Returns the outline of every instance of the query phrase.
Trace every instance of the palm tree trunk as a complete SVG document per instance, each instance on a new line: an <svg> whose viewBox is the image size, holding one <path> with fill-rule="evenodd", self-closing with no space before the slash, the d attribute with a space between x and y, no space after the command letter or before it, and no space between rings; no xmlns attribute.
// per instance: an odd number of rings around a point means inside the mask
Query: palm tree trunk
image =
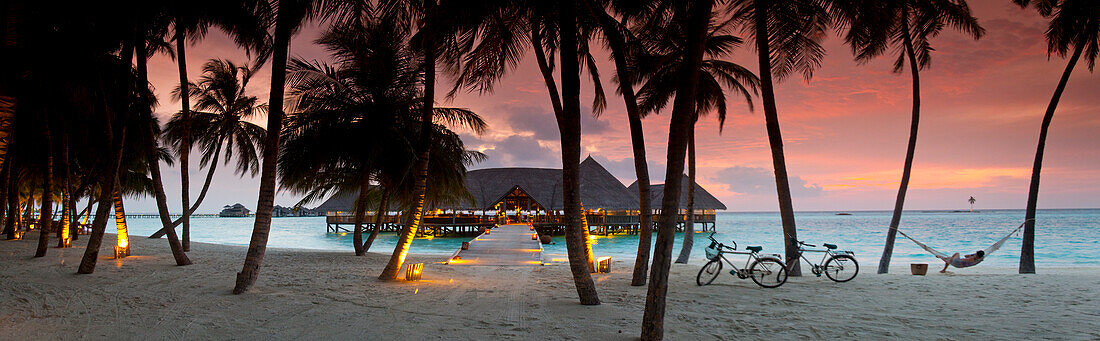
<svg viewBox="0 0 1100 341"><path fill-rule="evenodd" d="M908 142L902 177L897 195L896 201L883 252L878 267L878 274L888 273L890 263L903 208L911 173L912 165L915 152L919 122L920 100L919 75L919 66L916 59L908 26L908 11L903 9L902 31L903 42L911 70L912 80L912 110L910 134Z"/></svg>
<svg viewBox="0 0 1100 341"><path fill-rule="evenodd" d="M368 252L379 233L383 222L383 219L388 212L388 208L389 190L384 187L383 186L381 198L378 209L375 213L373 229L367 239L363 246L363 253Z"/></svg>
<svg viewBox="0 0 1100 341"><path fill-rule="evenodd" d="M686 264L689 262L691 250L694 243L694 225L695 221L694 210L694 192L696 160L695 155L695 128L693 123L690 127L688 146L688 172L686 213L686 217L683 230L684 232L682 249L675 263Z"/></svg>
<svg viewBox="0 0 1100 341"><path fill-rule="evenodd" d="M768 0L757 0L754 5L755 33L758 54L761 95L764 106L766 125L772 154L779 206L783 228L785 247L785 259L792 260L798 260L797 232L790 189L783 148L783 142L778 117L771 71L770 48L768 40L769 34L767 30L767 7L770 6ZM793 262L789 267L789 276L801 276L800 262Z"/></svg>
<svg viewBox="0 0 1100 341"><path fill-rule="evenodd" d="M80 224L81 225L87 224L88 218L92 211L92 207L95 202L96 204L96 199L93 195L89 194L87 203L86 207L77 217L76 221L81 221ZM72 234L72 238L74 241L79 239L79 230ZM78 229L82 229L82 226L78 226Z"/></svg>
<svg viewBox="0 0 1100 341"><path fill-rule="evenodd" d="M566 241L570 268L581 305L599 305L600 301L591 274L588 258L586 232L587 228L582 222L584 212L581 206L579 168L581 150L580 97L580 74L578 47L576 2L572 1L560 2L559 16L560 42L559 46L562 110L557 119L561 141L562 164L563 204L566 221Z"/></svg>
<svg viewBox="0 0 1100 341"><path fill-rule="evenodd" d="M125 120L123 111L119 110L117 116L108 114L105 124L109 127L105 129L104 137L109 141L113 141L109 167L101 174L99 202L84 256L78 269L78 274L90 274L94 272L107 222L107 215L111 209L110 205L106 203L111 201L112 191L107 189L114 188L117 184L117 176L122 157L126 131L126 124L119 122L118 135L114 134L111 127L115 122ZM128 107L127 102L113 107L122 109ZM132 55L132 47L129 47L129 55ZM124 92L129 93L128 86ZM124 46L124 56L127 50ZM128 62L130 58L124 58Z"/></svg>
<svg viewBox="0 0 1100 341"><path fill-rule="evenodd" d="M164 191L163 183L159 160L156 154L157 146L154 125L156 124L151 112L142 112L148 116L148 127L145 132L147 141L151 141L151 145L144 147L148 154L146 160L153 183L154 194L162 226L166 227L170 226L170 213L168 208L166 195ZM173 228L167 228L170 248L177 265L182 266L192 264L186 254L178 237ZM144 38L137 43L137 71L142 84L148 84L147 62ZM218 155L215 155L215 164Z"/></svg>
<svg viewBox="0 0 1100 341"><path fill-rule="evenodd" d="M614 18L598 7L592 0L588 0L584 2L597 17L608 40L616 68L616 74L619 79L619 86L627 110L638 189L639 203L639 236L638 249L631 282L631 286L640 286L646 283L652 236L652 213L650 201L650 183L641 116L641 111L638 107L634 85L633 72L629 71L626 58L627 48L624 37L618 32Z"/></svg>
<svg viewBox="0 0 1100 341"><path fill-rule="evenodd" d="M186 47L186 35L182 26L182 18L177 15L175 25L175 34L176 54L178 66L180 89L182 126L181 131L182 136L180 150L181 189L182 205L183 212L181 218L183 226L182 233L182 247L185 252L190 251L189 234L189 219L191 212L190 208L189 185L189 154L191 147L191 139L189 129L190 110L189 101L189 83L187 75L185 45Z"/></svg>
<svg viewBox="0 0 1100 341"><path fill-rule="evenodd" d="M171 222L169 227L163 227L147 238L159 238L165 235L169 229L173 229L185 221L184 217L194 213L202 203L207 194L212 182L212 178L214 174L220 159L220 155L224 141L219 141L218 145L216 149L209 165L207 174L205 178L203 186L199 194L194 203L190 207L186 213L176 220Z"/></svg>
<svg viewBox="0 0 1100 341"><path fill-rule="evenodd" d="M420 225L424 206L432 134L433 128L436 67L436 57L434 33L430 18L434 17L435 0L425 1L425 23L422 29L423 36L424 70L423 102L421 108L421 122L419 142L417 146L417 161L414 168L415 176L413 194L415 202L412 208L410 221L403 227L392 255L379 277L382 280L396 280L414 236Z"/></svg>
<svg viewBox="0 0 1100 341"><path fill-rule="evenodd" d="M45 128L43 131L45 142L45 147L46 159L44 177L41 210L40 208L39 222L40 236L38 246L34 257L44 257L48 247L50 230L52 225L52 206L53 202L52 198L53 186L53 148L48 116L45 120Z"/></svg>
<svg viewBox="0 0 1100 341"><path fill-rule="evenodd" d="M684 65L679 73L679 80L673 106L669 130L665 183L661 209L661 215L657 232L650 277L643 316L641 336L642 340L661 340L663 336L669 273L671 265L671 257L680 203L680 195L686 150L695 108L695 91L699 76L699 67L702 61L705 39L713 1L705 0L691 3L687 15Z"/></svg>
<svg viewBox="0 0 1100 341"><path fill-rule="evenodd" d="M62 216L58 232L58 248L68 247L71 239L71 224L72 214L71 183L70 178L68 156L68 146L65 144L63 155L63 167L65 174L65 178L62 191Z"/></svg>
<svg viewBox="0 0 1100 341"><path fill-rule="evenodd" d="M171 222L169 209L167 203L167 199L164 190L162 176L159 165L159 161L151 155L147 158L154 187L154 194L162 226L166 227L170 248L177 265L180 266L193 264L183 250L182 245L174 229L170 227ZM152 122L150 122L150 135L152 132Z"/></svg>
<svg viewBox="0 0 1100 341"><path fill-rule="evenodd" d="M363 229L362 224L365 219L365 217L367 194L369 190L369 171L362 178L360 185L360 189L358 197L356 201L354 223L355 225L353 235L353 247L356 256L361 256L365 254L363 247Z"/></svg>
<svg viewBox="0 0 1100 341"><path fill-rule="evenodd" d="M100 175L100 182L99 205L83 258L77 272L79 274L90 274L94 272L107 221L107 216L110 206L102 204L111 200L112 190L117 185L118 173L121 163L125 142L127 113L129 109L130 90L130 67L134 53L134 45L128 41L123 43L120 55L121 62L120 71L118 76L124 85L119 93L113 95L118 98L116 103L105 102L104 137L111 147L108 166ZM99 94L105 98L110 98L109 94ZM116 134L115 127L116 124L118 129ZM135 29L132 33L137 33Z"/></svg>
<svg viewBox="0 0 1100 341"><path fill-rule="evenodd" d="M0 200L3 200L0 212L0 217L4 217L4 223L3 232L9 240L14 238L14 222L15 216L13 213L14 209L11 203L11 198L13 191L12 170L12 158L10 154L6 156L0 180L2 183L2 188L0 188Z"/></svg>
<svg viewBox="0 0 1100 341"><path fill-rule="evenodd" d="M116 179L116 185L113 194L113 198L115 215L117 243L117 247L125 251L125 254L129 254L129 248L127 226L123 198L118 185L118 181Z"/></svg>
<svg viewBox="0 0 1100 341"><path fill-rule="evenodd" d="M1077 43L1074 51L1061 78L1049 104L1043 119L1037 147L1029 189L1029 194L1026 208L1025 217L1022 248L1019 269L1020 274L1035 274L1034 254L1035 220L1041 171L1046 139L1053 116L1071 74L1083 51L1084 43Z"/></svg>
<svg viewBox="0 0 1100 341"><path fill-rule="evenodd" d="M74 200L72 194L72 176L70 162L69 129L62 129L62 167L64 174L64 182L62 192L62 214L61 225L59 229L58 244L58 248L68 247L71 240L72 230L72 213L74 205Z"/></svg>
<svg viewBox="0 0 1100 341"><path fill-rule="evenodd" d="M280 8L277 15L273 46L271 86L267 130L263 154L260 189L253 232L242 270L237 275L233 294L241 294L248 290L255 282L266 250L266 246L270 231L271 218L276 184L277 159L283 119L283 96L285 87L286 65L291 34L290 19L286 12L288 8Z"/></svg>

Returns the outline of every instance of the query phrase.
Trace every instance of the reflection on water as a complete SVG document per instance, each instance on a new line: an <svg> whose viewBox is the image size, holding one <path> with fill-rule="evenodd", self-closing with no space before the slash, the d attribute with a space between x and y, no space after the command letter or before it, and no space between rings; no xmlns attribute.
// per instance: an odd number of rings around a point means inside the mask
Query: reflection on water
<svg viewBox="0 0 1100 341"><path fill-rule="evenodd" d="M913 237L946 253L960 252L967 253L986 248L1022 222L1023 210L999 210L976 213L908 212L903 216L901 229ZM1037 219L1036 260L1039 266L1100 266L1100 210L1041 210ZM833 243L844 249L855 251L858 259L868 270L878 262L891 212L873 211L840 216L830 212L800 212L796 214L799 237L810 244ZM351 251L352 233L332 234L325 233L325 217L273 218L269 247ZM778 213L718 213L716 239L725 242L735 239L740 246L763 245L765 253L782 253L782 231ZM251 235L253 218L192 218L192 241L233 245L247 245ZM611 256L620 261L633 261L637 248L637 236L620 235L616 236L594 236L596 256ZM410 249L412 253L450 255L470 238L417 238ZM899 235L894 254L894 264L913 262L935 263L939 261ZM1020 238L1018 234L982 264L999 267L1014 267L1018 265ZM159 220L154 218L133 218L129 221L132 236L147 236L159 228ZM555 244L545 245L544 261L565 259L564 237L554 237ZM376 242L372 252L391 252L398 237L395 233L383 233ZM708 245L707 234L697 233L695 237L692 263L702 263L703 249ZM679 251L683 234L677 234L674 255Z"/></svg>

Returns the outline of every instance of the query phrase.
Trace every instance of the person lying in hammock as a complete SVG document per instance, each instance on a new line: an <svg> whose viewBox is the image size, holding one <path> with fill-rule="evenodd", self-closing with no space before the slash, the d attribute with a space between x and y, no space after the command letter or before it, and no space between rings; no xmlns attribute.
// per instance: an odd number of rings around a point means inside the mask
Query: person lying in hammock
<svg viewBox="0 0 1100 341"><path fill-rule="evenodd" d="M979 249L976 253L962 256L957 252L953 254L950 258L944 259L940 258L945 262L944 268L940 272L944 274L949 266L954 266L958 268L963 268L975 265L981 262L985 256L985 252Z"/></svg>

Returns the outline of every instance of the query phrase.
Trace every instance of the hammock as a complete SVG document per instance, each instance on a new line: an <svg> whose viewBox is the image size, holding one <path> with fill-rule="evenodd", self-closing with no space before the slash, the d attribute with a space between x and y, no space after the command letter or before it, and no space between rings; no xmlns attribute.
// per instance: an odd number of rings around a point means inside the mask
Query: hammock
<svg viewBox="0 0 1100 341"><path fill-rule="evenodd" d="M996 251L1004 245L1010 237L1023 228L1026 222L1020 225L994 244L984 250L984 256L976 261L972 261L961 258L953 258L952 256L939 251L911 237L900 230L897 230L898 233L912 241L926 251L957 268L963 268L973 266L979 264L991 254Z"/></svg>

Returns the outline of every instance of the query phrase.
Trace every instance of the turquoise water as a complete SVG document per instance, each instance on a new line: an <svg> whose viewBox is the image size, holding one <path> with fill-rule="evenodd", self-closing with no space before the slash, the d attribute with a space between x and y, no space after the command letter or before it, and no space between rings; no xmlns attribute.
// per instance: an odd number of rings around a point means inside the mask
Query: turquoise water
<svg viewBox="0 0 1100 341"><path fill-rule="evenodd" d="M1024 214L1022 210L994 210L971 213L962 213L919 211L905 212L900 228L908 234L945 253L961 252L965 254L988 247L1020 224ZM1040 267L1100 266L1100 209L1072 209L1068 210L1040 210L1037 219L1036 246L1036 263ZM890 218L889 211L857 211L848 216L839 216L831 212L796 212L799 238L813 244L825 242L837 244L843 249L854 251L859 261L867 267L876 264L880 256ZM716 239L725 242L735 239L740 246L761 245L766 253L782 253L782 233L779 213L718 213ZM326 234L324 217L273 218L269 247L351 251L352 234ZM247 245L251 235L253 218L192 218L191 241L232 245ZM596 236L594 250L597 256L611 256L618 260L633 260L637 249L637 236ZM414 240L411 253L450 255L468 238L423 238ZM998 251L990 256L982 265L997 267L1014 267L1018 265L1021 238L1018 233ZM894 264L913 262L940 262L899 234L894 253ZM130 232L136 236L147 236L160 227L159 220L154 218L130 218ZM565 258L565 245L562 237L554 237L555 244L545 245L544 261ZM394 233L381 234L372 251L377 252L391 252L397 239ZM692 263L702 263L707 234L695 234ZM679 251L683 234L677 234L674 256Z"/></svg>

